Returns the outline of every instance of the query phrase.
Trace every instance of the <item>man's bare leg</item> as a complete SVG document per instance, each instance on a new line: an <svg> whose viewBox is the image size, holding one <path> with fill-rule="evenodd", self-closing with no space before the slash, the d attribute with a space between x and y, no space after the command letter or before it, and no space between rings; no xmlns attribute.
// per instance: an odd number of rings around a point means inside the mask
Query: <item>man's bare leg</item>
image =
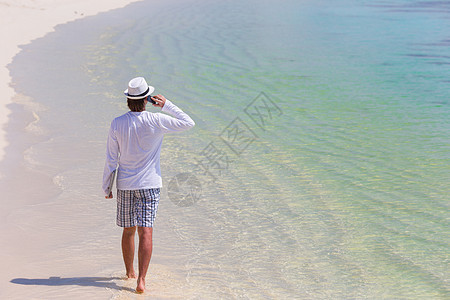
<svg viewBox="0 0 450 300"><path fill-rule="evenodd" d="M139 243L138 257L139 263L139 274L138 276L136 292L141 293L145 292L145 279L150 261L152 253L152 236L153 228L147 227L138 227Z"/></svg>
<svg viewBox="0 0 450 300"><path fill-rule="evenodd" d="M136 274L135 273L133 264L134 260L135 244L135 237L136 227L129 227L123 229L122 242L122 247L123 259L125 264L127 277L130 278L136 278Z"/></svg>

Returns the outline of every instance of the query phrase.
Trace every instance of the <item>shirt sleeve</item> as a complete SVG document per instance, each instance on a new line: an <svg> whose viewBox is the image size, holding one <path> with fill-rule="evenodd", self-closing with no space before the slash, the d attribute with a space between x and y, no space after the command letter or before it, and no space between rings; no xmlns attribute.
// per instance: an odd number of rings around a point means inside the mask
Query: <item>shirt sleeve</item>
<svg viewBox="0 0 450 300"><path fill-rule="evenodd" d="M171 115L171 116L163 114L159 114L159 124L164 133L182 131L187 130L195 126L195 122L185 113L179 108L169 100L166 101L162 109L162 111Z"/></svg>
<svg viewBox="0 0 450 300"><path fill-rule="evenodd" d="M114 126L114 121L113 121L110 128L107 141L106 159L104 168L103 179L103 183L102 188L106 196L109 195L110 191L108 189L111 178L113 171L117 168L119 153L119 147L115 133Z"/></svg>

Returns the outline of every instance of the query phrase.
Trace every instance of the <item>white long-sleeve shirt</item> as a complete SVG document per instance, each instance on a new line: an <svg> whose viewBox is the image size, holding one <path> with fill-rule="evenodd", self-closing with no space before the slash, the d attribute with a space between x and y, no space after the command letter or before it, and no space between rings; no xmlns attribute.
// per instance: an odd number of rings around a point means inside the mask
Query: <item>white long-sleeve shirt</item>
<svg viewBox="0 0 450 300"><path fill-rule="evenodd" d="M119 190L134 190L141 189L158 188L162 186L162 182L160 166L160 153L164 133L183 131L192 128L195 124L193 120L185 113L168 99L161 110L173 116L160 113L152 113L147 111L139 112L128 112L114 119L111 124L107 141L106 159L103 176L103 190L107 196L109 193L107 190L113 171L118 167L116 186Z"/></svg>

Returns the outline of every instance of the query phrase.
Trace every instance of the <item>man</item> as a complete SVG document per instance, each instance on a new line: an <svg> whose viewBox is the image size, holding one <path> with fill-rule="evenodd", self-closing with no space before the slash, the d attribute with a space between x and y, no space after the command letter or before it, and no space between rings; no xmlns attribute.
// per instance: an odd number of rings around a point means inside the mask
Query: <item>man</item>
<svg viewBox="0 0 450 300"><path fill-rule="evenodd" d="M113 175L113 171L118 167L117 176L117 225L124 228L122 236L122 253L128 278L136 278L133 265L135 248L134 239L136 228L139 236L138 258L139 272L137 277L137 293L143 293L145 289L145 279L152 253L152 232L159 201L162 183L160 167L160 154L163 137L166 133L183 131L192 128L195 124L191 118L174 104L162 95L151 96L154 88L148 85L143 77L138 77L131 80L128 85L128 89L124 91L130 111L112 121L107 141L106 160L103 177L103 189L107 198L112 198L113 194L108 187ZM160 107L162 111L171 115L145 111L145 107L148 102L152 102L154 107Z"/></svg>

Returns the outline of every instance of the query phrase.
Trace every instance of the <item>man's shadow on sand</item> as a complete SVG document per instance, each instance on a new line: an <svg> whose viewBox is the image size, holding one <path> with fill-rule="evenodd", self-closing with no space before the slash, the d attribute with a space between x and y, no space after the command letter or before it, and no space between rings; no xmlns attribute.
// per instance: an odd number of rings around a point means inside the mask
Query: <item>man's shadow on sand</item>
<svg viewBox="0 0 450 300"><path fill-rule="evenodd" d="M54 277L50 277L47 279L38 279L16 278L11 280L10 282L15 284L26 285L56 286L76 285L79 286L88 286L106 288L119 290L123 291L124 290L135 292L135 290L131 288L119 286L112 280L120 280L125 278L117 277L76 277L68 278Z"/></svg>

